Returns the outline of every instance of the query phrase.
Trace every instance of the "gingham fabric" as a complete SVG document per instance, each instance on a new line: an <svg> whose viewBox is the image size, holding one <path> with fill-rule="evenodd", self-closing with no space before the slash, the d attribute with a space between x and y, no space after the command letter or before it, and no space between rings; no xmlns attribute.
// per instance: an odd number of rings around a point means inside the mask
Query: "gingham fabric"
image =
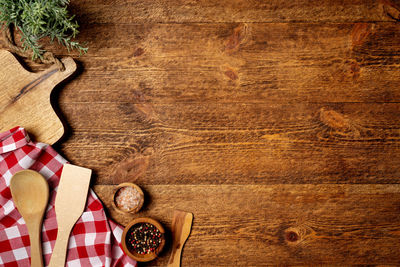
<svg viewBox="0 0 400 267"><path fill-rule="evenodd" d="M49 264L57 235L57 225L54 207L56 192L63 166L67 161L48 145L31 141L23 128L17 127L6 132L0 134L0 266L30 266L30 245L28 232L24 220L16 209L12 199L9 186L12 175L20 170L31 169L39 172L48 180L50 191L49 204L43 221L42 236L42 244L45 266ZM66 266L137 266L136 262L131 259L123 253L120 242L122 234L122 228L106 217L102 204L93 191L89 190L85 211L74 227L69 240Z"/></svg>

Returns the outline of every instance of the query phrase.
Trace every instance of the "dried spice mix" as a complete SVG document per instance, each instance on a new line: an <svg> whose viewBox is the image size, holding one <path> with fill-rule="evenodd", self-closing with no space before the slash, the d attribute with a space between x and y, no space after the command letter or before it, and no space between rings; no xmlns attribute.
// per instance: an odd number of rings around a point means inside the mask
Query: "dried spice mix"
<svg viewBox="0 0 400 267"><path fill-rule="evenodd" d="M129 250L137 253L142 255L151 253L155 251L162 242L162 233L153 225L149 223L139 223L132 226L129 230L127 234L127 243Z"/></svg>

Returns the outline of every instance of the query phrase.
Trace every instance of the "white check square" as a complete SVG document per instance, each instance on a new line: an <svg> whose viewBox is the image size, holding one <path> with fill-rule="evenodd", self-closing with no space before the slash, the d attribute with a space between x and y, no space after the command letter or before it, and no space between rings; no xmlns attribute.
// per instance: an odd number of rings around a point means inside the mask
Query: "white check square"
<svg viewBox="0 0 400 267"><path fill-rule="evenodd" d="M21 236L21 234L17 226L12 226L14 227L5 228L5 230L4 230L6 234L8 239L12 239L17 238Z"/></svg>
<svg viewBox="0 0 400 267"><path fill-rule="evenodd" d="M28 250L24 247L22 248L20 248L12 250L13 253L16 260L18 260L25 259L29 257L27 251Z"/></svg>

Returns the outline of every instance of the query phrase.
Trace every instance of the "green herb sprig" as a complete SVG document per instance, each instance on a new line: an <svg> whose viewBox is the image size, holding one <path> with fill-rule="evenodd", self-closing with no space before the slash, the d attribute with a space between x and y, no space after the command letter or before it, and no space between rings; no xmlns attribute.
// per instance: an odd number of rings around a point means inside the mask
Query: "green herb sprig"
<svg viewBox="0 0 400 267"><path fill-rule="evenodd" d="M21 32L21 43L24 50L32 49L32 60L41 59L43 55L46 51L39 42L43 37L49 37L51 41L57 40L61 45L65 46L68 50L77 49L81 54L87 52L88 48L83 46L77 42L72 40L79 33L78 29L79 25L74 18L74 16L69 14L67 7L70 0L0 0L0 19L3 23L3 27L8 27L13 26Z"/></svg>

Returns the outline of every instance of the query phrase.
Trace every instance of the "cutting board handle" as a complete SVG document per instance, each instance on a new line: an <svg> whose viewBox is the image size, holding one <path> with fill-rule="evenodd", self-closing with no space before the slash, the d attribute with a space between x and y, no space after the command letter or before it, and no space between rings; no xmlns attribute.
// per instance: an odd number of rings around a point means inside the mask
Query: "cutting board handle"
<svg viewBox="0 0 400 267"><path fill-rule="evenodd" d="M49 89L50 93L54 87L61 82L67 78L73 73L77 70L77 66L74 60L70 57L66 57L61 59L61 61L65 67L64 71L59 70L57 65L52 65L47 69L44 70L37 73L36 74L43 79L43 82L47 82L50 86L46 87Z"/></svg>

